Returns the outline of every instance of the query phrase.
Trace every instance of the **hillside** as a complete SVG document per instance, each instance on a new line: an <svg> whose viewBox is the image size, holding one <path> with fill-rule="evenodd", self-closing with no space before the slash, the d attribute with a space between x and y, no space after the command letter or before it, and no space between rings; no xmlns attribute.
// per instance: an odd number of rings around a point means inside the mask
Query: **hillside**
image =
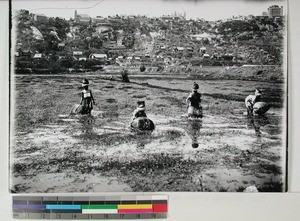
<svg viewBox="0 0 300 221"><path fill-rule="evenodd" d="M115 65L127 68L141 66L150 67L154 66L161 70L174 66L191 66L195 67L202 66L228 66L257 65L281 65L283 61L282 52L283 52L284 24L283 18L279 19L260 17L243 18L209 22L204 20L188 20L180 18L149 18L145 16L116 16L104 18L91 19L87 22L83 22L58 18L39 17L25 10L20 10L18 14L16 29L17 36L16 47L16 68L18 73L30 73L34 72L43 73L52 72L50 73L64 72L101 70L105 65Z"/></svg>

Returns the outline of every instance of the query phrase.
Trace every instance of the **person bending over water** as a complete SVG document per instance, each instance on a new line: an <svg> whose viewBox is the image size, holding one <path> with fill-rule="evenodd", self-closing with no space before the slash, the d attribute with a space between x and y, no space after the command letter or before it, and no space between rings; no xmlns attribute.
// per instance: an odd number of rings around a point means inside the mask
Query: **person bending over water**
<svg viewBox="0 0 300 221"><path fill-rule="evenodd" d="M155 128L153 121L148 118L145 112L145 101L138 101L137 103L138 107L134 110L133 115L132 121L130 125L131 125L131 128L137 131L153 131Z"/></svg>
<svg viewBox="0 0 300 221"><path fill-rule="evenodd" d="M253 115L253 107L255 103L260 102L261 102L262 95L262 91L258 89L255 89L254 95L248 95L245 100L245 104L247 109L247 114L249 115Z"/></svg>

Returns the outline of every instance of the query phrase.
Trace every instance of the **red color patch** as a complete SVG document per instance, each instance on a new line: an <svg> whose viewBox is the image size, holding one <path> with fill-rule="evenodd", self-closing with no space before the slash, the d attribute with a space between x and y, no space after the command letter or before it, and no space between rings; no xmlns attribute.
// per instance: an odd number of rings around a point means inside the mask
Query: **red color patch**
<svg viewBox="0 0 300 221"><path fill-rule="evenodd" d="M167 206L167 204L153 204L153 212L158 213L162 213L160 212L166 213L168 209Z"/></svg>

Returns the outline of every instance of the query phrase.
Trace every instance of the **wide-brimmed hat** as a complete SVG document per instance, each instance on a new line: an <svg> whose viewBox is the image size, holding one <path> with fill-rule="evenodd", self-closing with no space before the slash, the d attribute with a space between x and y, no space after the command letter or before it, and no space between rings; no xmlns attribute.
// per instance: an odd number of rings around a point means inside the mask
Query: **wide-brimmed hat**
<svg viewBox="0 0 300 221"><path fill-rule="evenodd" d="M192 143L192 147L194 148L198 148L199 146L199 144L197 143Z"/></svg>
<svg viewBox="0 0 300 221"><path fill-rule="evenodd" d="M199 88L199 86L195 81L193 85L193 90L198 90Z"/></svg>
<svg viewBox="0 0 300 221"><path fill-rule="evenodd" d="M87 86L89 86L89 82L88 79L83 79L82 83L82 87Z"/></svg>

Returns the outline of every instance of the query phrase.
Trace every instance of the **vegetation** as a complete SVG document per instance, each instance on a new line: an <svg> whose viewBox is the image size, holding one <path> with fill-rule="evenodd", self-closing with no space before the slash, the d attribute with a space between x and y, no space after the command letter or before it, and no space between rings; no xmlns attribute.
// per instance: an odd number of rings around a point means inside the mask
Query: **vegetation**
<svg viewBox="0 0 300 221"><path fill-rule="evenodd" d="M283 60L282 53L283 49L284 23L283 19L279 19L254 17L245 19L233 19L226 21L216 21L210 22L202 20L187 20L181 19L170 22L159 18L149 18L145 16L123 17L118 16L102 18L106 25L104 29L99 28L98 23L82 23L58 18L34 19L34 15L22 9L17 18L17 45L16 67L17 73L32 72L43 72L47 69L49 73L65 72L85 70L100 70L107 64L118 65L123 62L116 59L120 56L137 56L141 59L128 64L135 66L155 66L159 72L164 70L168 64L177 65L183 61L193 66L240 66L244 64L265 65L281 65ZM99 62L92 61L88 57L92 54L107 54L108 58ZM43 54L41 61L33 61L32 57L37 53ZM204 33L200 39L190 37L200 33ZM83 55L77 56L73 55L73 51L81 51ZM201 47L206 47L206 58L201 51ZM121 46L125 47L121 50L110 50ZM184 50L176 50L180 45ZM25 56L26 51L31 52Z"/></svg>

